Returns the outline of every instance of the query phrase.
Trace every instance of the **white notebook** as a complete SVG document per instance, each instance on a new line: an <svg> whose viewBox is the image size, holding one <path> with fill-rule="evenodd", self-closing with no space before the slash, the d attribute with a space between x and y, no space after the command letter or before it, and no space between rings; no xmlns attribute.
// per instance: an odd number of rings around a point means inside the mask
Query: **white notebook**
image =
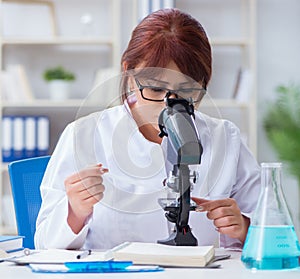
<svg viewBox="0 0 300 279"><path fill-rule="evenodd" d="M136 264L147 264L164 266L197 267L202 267L206 266L209 261L214 257L215 251L213 246L172 246L154 243L127 242L116 247L112 251L114 260L123 261L129 260Z"/></svg>

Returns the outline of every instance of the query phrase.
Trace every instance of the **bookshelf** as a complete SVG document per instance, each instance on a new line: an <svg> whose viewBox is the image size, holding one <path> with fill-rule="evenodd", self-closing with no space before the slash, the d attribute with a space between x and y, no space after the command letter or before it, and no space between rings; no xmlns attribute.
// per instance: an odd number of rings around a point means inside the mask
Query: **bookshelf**
<svg viewBox="0 0 300 279"><path fill-rule="evenodd" d="M7 28L15 24L4 15L9 4L9 8L11 18L20 16L18 5L23 5L21 12L33 14L31 22L34 22L34 17L39 6L43 6L43 1L30 1L0 0L0 60L1 70L5 70L8 64L21 64L25 69L34 94L34 99L26 101L13 101L0 99L0 122L3 116L8 115L34 116L45 115L50 119L50 145L49 150L51 154L61 133L67 124L76 119L78 111L87 95L91 91L96 71L103 68L119 68L121 52L121 0L54 0L46 1L48 6L52 7L49 16L51 22L46 22L37 16L40 21L36 25L41 25L40 29L36 31L38 35L32 34L31 30L23 30L23 34L14 34L16 28ZM42 74L46 67L62 65L75 72L77 79L72 88L75 93L71 98L64 101L52 101L49 95L47 85L42 78ZM0 161L0 234L12 234L16 233L8 173L7 168L8 164ZM81 17L87 14L92 18L93 24L89 34L82 34L82 28ZM91 105L84 111L88 113L100 109ZM44 36L41 28L50 28L51 30ZM30 27L30 23L24 23L25 27ZM46 17L47 10L41 10Z"/></svg>

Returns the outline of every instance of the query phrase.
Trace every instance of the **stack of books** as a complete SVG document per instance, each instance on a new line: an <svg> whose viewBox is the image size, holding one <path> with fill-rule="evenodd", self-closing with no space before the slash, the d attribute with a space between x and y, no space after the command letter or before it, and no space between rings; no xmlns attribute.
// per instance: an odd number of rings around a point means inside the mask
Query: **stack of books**
<svg viewBox="0 0 300 279"><path fill-rule="evenodd" d="M9 253L18 251L23 249L23 236L18 236L2 235L4 236L0 236L0 251L4 252ZM6 253L2 253L4 254Z"/></svg>

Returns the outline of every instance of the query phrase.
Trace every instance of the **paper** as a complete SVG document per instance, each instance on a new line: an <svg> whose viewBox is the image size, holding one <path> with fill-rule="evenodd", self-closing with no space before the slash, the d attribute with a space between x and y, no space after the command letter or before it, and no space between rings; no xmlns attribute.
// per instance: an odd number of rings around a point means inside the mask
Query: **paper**
<svg viewBox="0 0 300 279"><path fill-rule="evenodd" d="M9 257L9 254L5 251L1 249L0 250L0 261L3 261L4 259Z"/></svg>
<svg viewBox="0 0 300 279"><path fill-rule="evenodd" d="M66 262L83 262L98 261L102 261L111 260L112 256L110 251L92 251L91 254L86 257L77 260L77 255L83 251L56 249L49 249L47 250L32 250L29 255L23 255L16 257L10 258L8 261L23 265L26 264L63 264Z"/></svg>

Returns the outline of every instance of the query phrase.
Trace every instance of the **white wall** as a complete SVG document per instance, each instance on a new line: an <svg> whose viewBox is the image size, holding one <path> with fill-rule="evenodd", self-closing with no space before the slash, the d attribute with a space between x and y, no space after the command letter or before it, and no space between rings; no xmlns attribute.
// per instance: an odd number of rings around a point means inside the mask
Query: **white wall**
<svg viewBox="0 0 300 279"><path fill-rule="evenodd" d="M286 84L292 81L300 84L300 73L299 69L300 61L300 0L258 0L258 7L257 13L258 17L257 24L257 61L258 83L258 159L260 162L277 160L275 154L269 145L262 127L262 119L266 112L268 102L274 99L276 95L274 89L280 84ZM300 196L298 192L300 188L294 178L288 175L286 169L283 178L283 188L291 211L294 219L295 224L300 236L299 213L300 213L299 200Z"/></svg>

